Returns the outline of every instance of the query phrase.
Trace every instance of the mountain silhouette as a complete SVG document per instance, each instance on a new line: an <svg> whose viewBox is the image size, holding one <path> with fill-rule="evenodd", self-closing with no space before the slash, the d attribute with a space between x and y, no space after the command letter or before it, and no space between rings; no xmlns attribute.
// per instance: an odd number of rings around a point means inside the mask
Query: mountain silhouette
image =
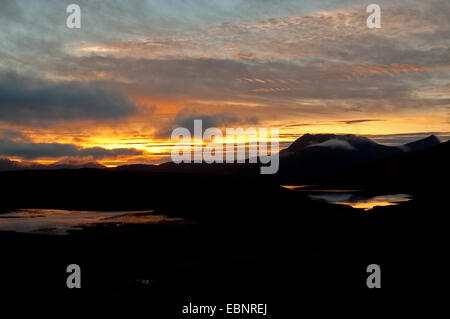
<svg viewBox="0 0 450 319"><path fill-rule="evenodd" d="M334 144L335 148L346 148L347 143L352 146L356 145L360 145L366 143L375 143L365 137L347 134L348 135L324 134L310 134L308 133L299 138L295 141L286 149L281 152L286 153L297 153L309 147L318 146L327 146L322 144L331 141L339 141ZM334 143L328 143L328 146L332 147Z"/></svg>
<svg viewBox="0 0 450 319"><path fill-rule="evenodd" d="M440 143L438 139L433 135L417 141L400 146L388 146L379 144L365 137L349 134L344 135L330 134L305 134L292 143L288 148L280 151L280 166L279 175L322 175L331 174L334 170L378 160L405 153L428 149ZM243 176L250 175L258 175L260 172L259 168L260 164L250 164L248 162L244 164L231 163L215 163L211 164L201 163L186 163L176 164L172 162L168 162L158 165L125 165L114 168L110 170L137 172L182 173L188 173Z"/></svg>
<svg viewBox="0 0 450 319"><path fill-rule="evenodd" d="M278 174L285 175L313 175L318 174L322 175L330 173L337 169L361 164L386 158L405 153L425 150L440 144L438 138L433 135L423 139L400 146L388 146L379 144L365 137L349 134L344 135L332 134L305 134L292 143L288 148L280 151L280 169ZM259 164L239 163L215 163L211 164L201 163L188 163L176 164L172 162L168 162L158 165L137 164L120 166L109 169L116 171L173 173L191 173L233 175L252 175L259 174ZM78 169L83 168L106 169L106 167L95 161L87 162L67 159L48 165L33 163L23 163L6 159L0 159L0 171L11 171L28 169L33 170Z"/></svg>
<svg viewBox="0 0 450 319"><path fill-rule="evenodd" d="M430 145L434 144L433 139L428 138L414 143L414 145L420 150L415 151L405 152L396 156L385 158L362 165L354 168L353 174L363 178L367 178L371 180L377 179L382 179L388 177L393 180L410 181L407 183L419 183L426 187L431 187L431 181L447 184L448 171L447 167L450 160L450 141L442 143L423 149L419 149L424 147L427 143L431 141Z"/></svg>
<svg viewBox="0 0 450 319"><path fill-rule="evenodd" d="M423 150L406 152L400 147L383 146L368 140L348 136L340 139L349 141L350 148L345 144L335 143L341 138L334 136L326 140L309 137L306 138L322 143L329 141L326 145L309 144L281 161L279 174L273 175L260 175L259 164L182 164L168 163L164 165L135 165L112 168L92 169L57 169L17 170L0 173L2 184L0 188L4 207L64 207L86 209L148 209L149 202L161 208L170 205L181 205L192 200L196 193L201 190L202 200L211 199L211 205L220 201L227 192L237 192L246 196L258 196L264 199L279 195L283 191L278 185L309 185L313 184L350 189L377 189L385 191L391 188L426 192L447 191L448 163L450 159L450 142L441 143ZM367 160L375 150L381 150L385 157L380 158L378 153L375 160ZM207 215L210 206L206 205L200 215ZM175 191L178 200L172 199ZM7 162L10 168L16 164Z"/></svg>
<svg viewBox="0 0 450 319"><path fill-rule="evenodd" d="M429 137L416 141L409 143L404 145L404 150L407 151L417 151L424 150L437 145L441 143L440 142L438 138L434 135L430 135Z"/></svg>
<svg viewBox="0 0 450 319"><path fill-rule="evenodd" d="M360 165L364 163L390 157L404 153L422 150L432 147L440 143L438 139L433 135L421 140L416 141L402 146L388 146L379 144L365 137L348 134L347 135L325 134L305 134L285 149L280 152L280 169L279 173L283 175L297 174L304 175L322 175L330 173L334 170L349 166Z"/></svg>

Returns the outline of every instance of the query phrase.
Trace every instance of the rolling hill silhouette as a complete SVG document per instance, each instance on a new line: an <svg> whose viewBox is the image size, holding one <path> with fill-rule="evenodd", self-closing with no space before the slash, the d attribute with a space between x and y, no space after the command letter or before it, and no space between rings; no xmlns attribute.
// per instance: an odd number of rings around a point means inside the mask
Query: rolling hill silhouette
<svg viewBox="0 0 450 319"><path fill-rule="evenodd" d="M397 147L381 145L365 137L348 134L344 135L328 134L305 134L292 143L288 148L280 151L280 168L278 175L284 176L299 175L317 175L321 176L329 174L334 175L336 170L386 158L407 153L426 150L440 144L439 140L433 135L423 139ZM0 159L0 171L33 170L78 169L84 168L101 169L124 172L183 173L228 175L259 175L259 164L251 164L247 163L235 164L215 163L211 164L201 163L196 164L190 163L177 164L169 162L158 165L137 164L120 166L108 169L97 162L81 162L66 160L47 165L32 163L25 164L7 159Z"/></svg>
<svg viewBox="0 0 450 319"><path fill-rule="evenodd" d="M0 158L0 171L6 171L29 170L47 170L70 169L92 168L99 169L106 168L105 166L95 161L78 161L64 160L60 161L47 165L35 163L23 163L5 158Z"/></svg>

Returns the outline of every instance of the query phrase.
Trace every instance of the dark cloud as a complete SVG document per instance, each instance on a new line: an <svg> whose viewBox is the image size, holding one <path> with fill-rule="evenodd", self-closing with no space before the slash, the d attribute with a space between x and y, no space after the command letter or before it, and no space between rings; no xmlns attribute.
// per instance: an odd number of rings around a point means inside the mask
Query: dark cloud
<svg viewBox="0 0 450 319"><path fill-rule="evenodd" d="M271 2L236 1L229 4L200 5L196 2L170 3L163 1L158 5L146 3L130 6L120 1L108 4L80 3L89 17L83 20L87 29L92 21L110 26L101 29L115 37L107 41L97 35L92 38L86 33L72 33L78 41L63 41L65 49L47 59L44 53L38 63L30 62L30 67L63 77L71 76L89 81L97 81L99 73L109 86L125 87L135 94L184 100L188 103L197 100L217 101L231 99L269 105L261 119L279 116L287 118L317 113L328 114L358 111L386 111L393 112L426 107L430 108L448 101L434 99L430 93L426 98L416 92L429 90L448 79L448 40L450 30L447 15L449 2L444 0L417 1L409 0L403 5L382 0L383 14L383 29L369 30L365 24L367 3L360 1L324 1L307 3L291 0L275 5ZM169 20L170 28L160 34L153 28L146 28L145 37L130 37L121 32L130 23L137 35L142 30L136 21L150 23L159 28ZM215 15L222 16L207 26L197 23L195 28L188 27L175 30L193 17L202 20ZM166 6L184 8L180 11L164 10L153 19L147 18ZM275 12L281 9L290 13L279 18ZM305 111L303 101L314 106ZM121 12L121 20L114 19L116 12ZM97 50L79 51L91 46ZM37 44L33 43L33 52L38 51ZM244 13L244 19L233 19ZM255 112L243 108L242 113ZM80 34L84 34L82 41L76 37ZM20 48L27 48L26 43L21 43ZM319 7L327 12L317 13ZM242 54L252 59L239 58ZM223 17L228 22L219 23ZM271 14L266 18L265 10Z"/></svg>
<svg viewBox="0 0 450 319"><path fill-rule="evenodd" d="M297 123L286 125L283 126L286 127L294 127L313 126L326 126L331 124L332 123L340 123L349 125L361 123L372 122L384 121L385 120L373 119L359 119L357 120L342 120L330 122L328 121L317 123Z"/></svg>
<svg viewBox="0 0 450 319"><path fill-rule="evenodd" d="M380 121L382 120L370 119L362 119L358 120L354 120L342 121L337 121L337 123L342 123L350 125L353 124L363 123L368 122L373 122Z"/></svg>
<svg viewBox="0 0 450 319"><path fill-rule="evenodd" d="M14 73L0 74L0 121L19 124L32 125L43 125L63 121L87 120L102 121L114 120L129 116L137 112L137 107L119 93L98 87L94 83L88 86L75 82L59 84L54 84L46 81L23 77Z"/></svg>
<svg viewBox="0 0 450 319"><path fill-rule="evenodd" d="M44 125L50 122L88 119L97 121L121 118L133 112L133 106L120 95L101 88L121 88L131 95L146 95L152 98L176 99L190 105L199 100L213 101L227 112L231 109L224 101L233 99L265 106L230 110L241 119L256 114L262 120L278 120L351 113L348 118L374 116L362 112L392 113L426 108L429 113L437 112L449 102L445 91L436 90L437 86L447 82L449 73L448 58L450 28L448 14L450 4L449 0L405 0L401 4L385 0L378 2L382 7L382 30L373 30L366 27L366 2L341 0L305 1L286 0L281 2L249 0L225 1L133 1L133 6L124 0L102 3L80 0L83 14L81 30L70 30L65 27L65 3L57 0L35 1L4 1L0 13L0 56L1 64L26 74L37 74L60 79L74 78L90 84L89 89L79 83L53 85L45 82L41 87L32 83L24 86L3 81L0 88L0 120L21 124ZM203 121L233 121L233 115L221 113L214 120L207 117ZM60 106L61 100L74 102ZM171 123L190 120L181 118ZM5 106L3 99L11 104ZM211 112L201 111L199 115Z"/></svg>
<svg viewBox="0 0 450 319"><path fill-rule="evenodd" d="M202 114L194 110L184 109L177 113L174 119L156 134L159 137L166 138L170 138L172 130L179 127L186 128L193 133L194 131L194 120L202 120L202 127L203 131L209 128L215 127L220 128L244 125L253 125L258 123L259 119L255 116L245 117L239 116L234 113L222 113Z"/></svg>
<svg viewBox="0 0 450 319"><path fill-rule="evenodd" d="M13 20L21 18L21 11L17 3L17 1L11 0L2 0L1 4L2 8L0 12L0 18L4 19Z"/></svg>
<svg viewBox="0 0 450 319"><path fill-rule="evenodd" d="M66 157L87 158L91 158L95 160L107 159L108 158L115 158L123 156L135 156L144 154L139 150L131 148L120 148L111 150L99 147L83 148L78 147L72 144L52 143L23 143L3 139L5 140L0 140L0 156L20 157L20 158L28 160L42 158L57 158Z"/></svg>
<svg viewBox="0 0 450 319"><path fill-rule="evenodd" d="M258 121L258 119L254 117L246 118L244 119L235 114L231 113L225 113L203 114L193 113L184 111L180 111L176 116L173 122L173 124L180 126L180 127L193 128L193 120L202 120L203 126L206 127L223 127L227 125L234 124L243 123L256 124Z"/></svg>
<svg viewBox="0 0 450 319"><path fill-rule="evenodd" d="M0 128L0 140L8 140L16 142L28 142L30 141L28 137L26 135L19 131L11 129L4 128Z"/></svg>

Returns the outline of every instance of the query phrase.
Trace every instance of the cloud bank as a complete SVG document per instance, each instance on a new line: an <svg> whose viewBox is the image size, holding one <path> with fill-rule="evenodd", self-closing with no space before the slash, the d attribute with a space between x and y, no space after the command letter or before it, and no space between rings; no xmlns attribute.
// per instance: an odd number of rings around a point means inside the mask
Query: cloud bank
<svg viewBox="0 0 450 319"><path fill-rule="evenodd" d="M82 84L77 82L56 83L20 76L14 73L0 75L0 121L18 124L31 125L46 125L66 121L78 121L82 120L103 121L117 120L135 114L137 110L136 106L118 92L109 90L91 85Z"/></svg>
<svg viewBox="0 0 450 319"><path fill-rule="evenodd" d="M143 155L143 151L131 148L125 148L107 149L100 147L81 148L73 144L53 143L30 143L16 142L8 140L0 140L0 156L18 157L22 159L29 160L42 159L40 158L56 159L64 157L89 158L96 160L120 158L121 157Z"/></svg>

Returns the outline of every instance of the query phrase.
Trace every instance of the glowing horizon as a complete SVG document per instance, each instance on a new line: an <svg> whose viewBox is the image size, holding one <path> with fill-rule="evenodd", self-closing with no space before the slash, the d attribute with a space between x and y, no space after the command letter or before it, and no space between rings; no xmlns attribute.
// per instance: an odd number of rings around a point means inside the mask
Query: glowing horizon
<svg viewBox="0 0 450 319"><path fill-rule="evenodd" d="M66 12L65 4L58 1L38 1L40 5L31 5L26 1L7 1L0 13L0 107L0 158L46 164L67 160L96 161L107 166L138 163L159 163L167 161L173 143L169 135L174 128L191 126L194 119L202 119L207 127L229 128L278 127L280 134L282 148L306 133L361 134L381 143L397 145L435 133L443 142L450 138L450 73L448 31L448 0L423 1L407 0L400 5L384 0L379 2L382 9L382 29L369 29L366 25L366 2L335 0L311 3L283 1L272 4L254 0L212 1L208 7L194 0L168 4L164 1L118 1L110 5L81 0L82 22L80 29L68 29L65 24Z"/></svg>

